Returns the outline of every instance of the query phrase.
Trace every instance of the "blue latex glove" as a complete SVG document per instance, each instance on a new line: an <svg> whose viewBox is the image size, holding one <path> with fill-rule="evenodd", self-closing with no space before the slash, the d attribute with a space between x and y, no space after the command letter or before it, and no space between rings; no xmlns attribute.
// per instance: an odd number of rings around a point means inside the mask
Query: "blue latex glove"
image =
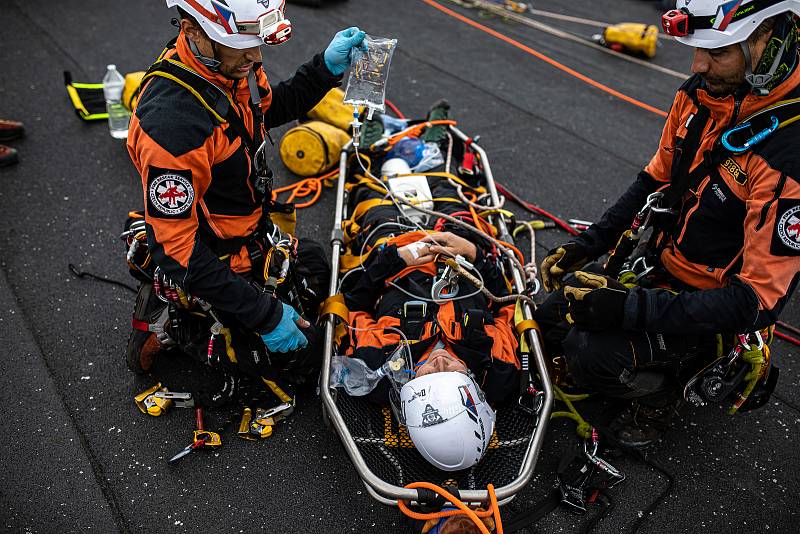
<svg viewBox="0 0 800 534"><path fill-rule="evenodd" d="M324 61L327 68L332 74L337 76L342 74L350 64L351 59L350 54L352 47L366 48L363 42L365 36L365 32L360 30L356 27L351 27L337 33L328 46L324 53Z"/></svg>
<svg viewBox="0 0 800 534"><path fill-rule="evenodd" d="M309 323L299 316L293 307L281 302L283 313L281 320L273 330L265 334L261 335L263 341L269 351L273 353L294 351L306 347L309 342L298 326L308 327Z"/></svg>

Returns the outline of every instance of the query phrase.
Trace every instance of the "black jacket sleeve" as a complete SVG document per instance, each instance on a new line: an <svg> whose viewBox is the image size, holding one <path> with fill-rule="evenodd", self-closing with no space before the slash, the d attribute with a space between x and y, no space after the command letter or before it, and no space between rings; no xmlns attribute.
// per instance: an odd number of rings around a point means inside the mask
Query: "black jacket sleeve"
<svg viewBox="0 0 800 534"><path fill-rule="evenodd" d="M663 289L646 289L638 287L631 290L625 303L623 328L627 330L641 330L669 334L713 332L730 332L743 333L756 331L773 324L777 318L775 313L759 310L759 301L754 290L748 285L734 276L729 286L723 288L692 291L683 291L675 294Z"/></svg>
<svg viewBox="0 0 800 534"><path fill-rule="evenodd" d="M589 252L589 259L594 260L606 253L615 246L623 232L629 228L635 216L644 205L648 195L656 191L660 184L647 173L643 171L638 174L637 179L617 201L613 206L606 211L599 221L594 224L588 229L576 237L574 241L584 246Z"/></svg>
<svg viewBox="0 0 800 534"><path fill-rule="evenodd" d="M282 318L282 309L275 298L258 290L243 277L235 273L225 264L195 235L194 244L186 269L165 253L163 247L157 241L150 225L147 224L148 238L155 263L160 267L166 276L189 294L202 299L219 311L233 315L245 326L261 333L270 332Z"/></svg>
<svg viewBox="0 0 800 534"><path fill-rule="evenodd" d="M300 118L313 108L327 93L330 89L341 85L342 76L334 76L325 65L322 53L313 56L312 60L302 65L297 71L293 77L272 87L272 101L264 116L264 122L267 129L273 128Z"/></svg>

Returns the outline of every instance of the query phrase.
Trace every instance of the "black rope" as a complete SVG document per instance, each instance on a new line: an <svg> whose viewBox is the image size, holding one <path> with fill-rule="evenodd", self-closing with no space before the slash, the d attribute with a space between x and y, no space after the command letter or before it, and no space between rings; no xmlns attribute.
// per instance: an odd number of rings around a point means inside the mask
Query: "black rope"
<svg viewBox="0 0 800 534"><path fill-rule="evenodd" d="M75 266L76 265L69 263L68 268L72 274L79 278L86 278L95 280L101 282L122 287L134 293L137 293L137 289L123 282L107 278L101 277L91 273L83 271L79 271Z"/></svg>

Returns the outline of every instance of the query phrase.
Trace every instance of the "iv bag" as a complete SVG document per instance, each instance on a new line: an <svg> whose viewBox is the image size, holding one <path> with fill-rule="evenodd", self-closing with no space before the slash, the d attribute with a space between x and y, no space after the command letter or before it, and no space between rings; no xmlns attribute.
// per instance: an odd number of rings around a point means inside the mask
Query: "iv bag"
<svg viewBox="0 0 800 534"><path fill-rule="evenodd" d="M370 117L373 110L385 112L385 91L391 59L398 40L365 35L364 42L367 49L353 48L350 74L348 80L343 103L356 106L365 106L370 108Z"/></svg>

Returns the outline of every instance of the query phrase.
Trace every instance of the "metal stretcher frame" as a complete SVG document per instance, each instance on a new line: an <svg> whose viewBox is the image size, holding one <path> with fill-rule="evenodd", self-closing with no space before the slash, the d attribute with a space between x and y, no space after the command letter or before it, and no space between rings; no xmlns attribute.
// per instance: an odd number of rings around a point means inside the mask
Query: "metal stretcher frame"
<svg viewBox="0 0 800 534"><path fill-rule="evenodd" d="M376 500L389 505L396 505L398 500L418 502L418 490L405 488L386 482L371 471L356 444L336 404L333 391L328 385L330 381L330 366L334 348L335 317L330 316L326 318L320 393L324 410L338 435L359 476L369 492ZM517 477L509 483L494 490L500 503L510 500L529 483L532 477L543 442L553 404L554 394L539 339L532 330L524 331L544 393L544 399L537 424L533 431ZM337 291L339 279L340 256L344 248L342 223L346 215L345 189L348 153L353 144L351 140L341 151L336 195L335 219L331 237L332 253L332 271L328 296L333 296ZM477 152L483 165L487 189L495 206L500 202L487 155L481 146L472 141L471 148ZM460 490L462 501L473 503L485 503L489 501L488 490ZM505 264L512 274L512 280L515 291L521 293L526 289L523 274L515 267L513 262L506 259ZM501 214L491 221L497 226L500 239L509 243L513 242L504 218ZM469 138L455 126L449 126L451 134L463 143ZM532 319L532 308L526 303L522 303L524 319Z"/></svg>

